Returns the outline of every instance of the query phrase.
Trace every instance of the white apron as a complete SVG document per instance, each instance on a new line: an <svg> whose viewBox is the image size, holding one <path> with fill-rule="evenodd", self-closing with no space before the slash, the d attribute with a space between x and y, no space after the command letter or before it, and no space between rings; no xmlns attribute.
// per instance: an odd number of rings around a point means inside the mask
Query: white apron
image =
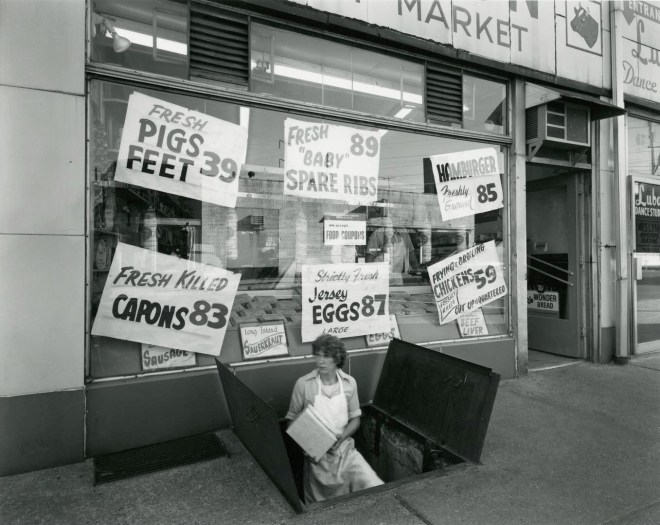
<svg viewBox="0 0 660 525"><path fill-rule="evenodd" d="M315 464L306 457L304 468L304 490L305 502L309 503L339 496L352 492L383 484L381 480L354 446L354 440L349 437L343 441L335 453L328 452ZM321 380L317 375L318 393L314 399L313 407L322 414L333 427L336 434L340 434L348 424L348 406L344 391L342 378L337 374L339 385L339 393L330 399L322 393Z"/></svg>

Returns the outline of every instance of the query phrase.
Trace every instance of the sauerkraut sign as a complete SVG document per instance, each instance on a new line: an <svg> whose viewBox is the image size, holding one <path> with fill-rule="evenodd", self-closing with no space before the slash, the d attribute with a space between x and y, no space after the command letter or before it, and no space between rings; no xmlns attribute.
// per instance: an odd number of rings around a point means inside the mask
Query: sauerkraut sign
<svg viewBox="0 0 660 525"><path fill-rule="evenodd" d="M235 207L238 191L239 174L246 157L248 132L247 128L195 111L135 92L130 96L120 144L115 180L121 182L178 195L227 207Z"/></svg>
<svg viewBox="0 0 660 525"><path fill-rule="evenodd" d="M343 126L299 121L290 118L285 120L285 157L284 194L313 199L327 199L338 200L354 204L369 203L377 200L380 153L380 134L376 131L369 131Z"/></svg>
<svg viewBox="0 0 660 525"><path fill-rule="evenodd" d="M441 214L443 221L469 216L503 207L503 197L497 151L492 148L474 150L430 156Z"/></svg>
<svg viewBox="0 0 660 525"><path fill-rule="evenodd" d="M240 279L240 275L218 268L166 255L125 244L119 243L117 247L92 329L92 334L218 356L224 339L234 298Z"/></svg>
<svg viewBox="0 0 660 525"><path fill-rule="evenodd" d="M308 342L325 333L332 334L340 338L359 336L390 331L389 302L389 266L385 264L359 264L302 265L302 342Z"/></svg>
<svg viewBox="0 0 660 525"><path fill-rule="evenodd" d="M476 310L489 303L507 294L507 288L503 274L503 269L498 257L494 241L489 241L447 258L429 267L428 270L431 284L439 314L440 324L445 324L456 319L460 316Z"/></svg>

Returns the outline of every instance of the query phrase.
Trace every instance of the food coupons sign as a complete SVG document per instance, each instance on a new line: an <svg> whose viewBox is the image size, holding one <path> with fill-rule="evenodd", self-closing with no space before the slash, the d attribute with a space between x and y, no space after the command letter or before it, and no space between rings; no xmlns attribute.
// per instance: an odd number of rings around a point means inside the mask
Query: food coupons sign
<svg viewBox="0 0 660 525"><path fill-rule="evenodd" d="M128 106L121 140L115 177L117 181L178 195L227 207L235 207L237 198L239 173L246 157L248 130L244 127L164 101L138 93L133 93L129 98Z"/></svg>
<svg viewBox="0 0 660 525"><path fill-rule="evenodd" d="M441 214L443 221L469 216L503 207L503 197L497 151L493 148L486 148L475 150L430 156Z"/></svg>
<svg viewBox="0 0 660 525"><path fill-rule="evenodd" d="M325 333L332 334L340 338L366 335L379 332L389 332L391 328L388 309L389 281L389 268L387 264L371 264L360 264L302 265L302 342L308 342Z"/></svg>
<svg viewBox="0 0 660 525"><path fill-rule="evenodd" d="M344 217L334 218L336 217L324 217L324 244L332 246L339 245L366 245L366 220L360 218Z"/></svg>
<svg viewBox="0 0 660 525"><path fill-rule="evenodd" d="M289 118L285 120L285 136L286 140L285 155L284 194L313 199L330 199L343 201L354 204L372 202L377 200L379 162L380 162L380 134L376 131L367 131L344 126L304 122Z"/></svg>
<svg viewBox="0 0 660 525"><path fill-rule="evenodd" d="M494 241L489 241L447 258L429 267L428 271L439 314L440 324L445 324L479 308L507 294L507 288L504 279L502 266L498 258Z"/></svg>
<svg viewBox="0 0 660 525"><path fill-rule="evenodd" d="M218 268L166 255L125 244L119 243L112 263L92 330L92 334L218 356L220 352L229 320L229 315L240 279L240 275Z"/></svg>

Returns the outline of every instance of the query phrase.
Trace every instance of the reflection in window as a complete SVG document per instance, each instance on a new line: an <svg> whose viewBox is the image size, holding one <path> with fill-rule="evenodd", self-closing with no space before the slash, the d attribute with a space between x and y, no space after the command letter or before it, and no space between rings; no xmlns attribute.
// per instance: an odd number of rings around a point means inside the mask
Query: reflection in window
<svg viewBox="0 0 660 525"><path fill-rule="evenodd" d="M464 129L502 134L507 133L507 125L506 84L468 75L463 75L463 125Z"/></svg>
<svg viewBox="0 0 660 525"><path fill-rule="evenodd" d="M423 108L423 66L382 54L253 23L251 37L251 91L267 93L281 97L420 122L424 121Z"/></svg>
<svg viewBox="0 0 660 525"><path fill-rule="evenodd" d="M652 122L630 117L627 118L628 138L628 166L630 175L643 176L660 176L660 123Z"/></svg>

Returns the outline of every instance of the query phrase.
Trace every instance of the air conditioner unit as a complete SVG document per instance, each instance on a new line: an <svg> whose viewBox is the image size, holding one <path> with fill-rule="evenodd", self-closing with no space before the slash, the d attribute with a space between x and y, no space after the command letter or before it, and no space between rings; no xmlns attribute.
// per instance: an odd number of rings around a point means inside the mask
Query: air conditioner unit
<svg viewBox="0 0 660 525"><path fill-rule="evenodd" d="M590 147L590 110L586 107L561 101L554 101L527 109L526 114L526 139L528 144L543 142L555 148Z"/></svg>

